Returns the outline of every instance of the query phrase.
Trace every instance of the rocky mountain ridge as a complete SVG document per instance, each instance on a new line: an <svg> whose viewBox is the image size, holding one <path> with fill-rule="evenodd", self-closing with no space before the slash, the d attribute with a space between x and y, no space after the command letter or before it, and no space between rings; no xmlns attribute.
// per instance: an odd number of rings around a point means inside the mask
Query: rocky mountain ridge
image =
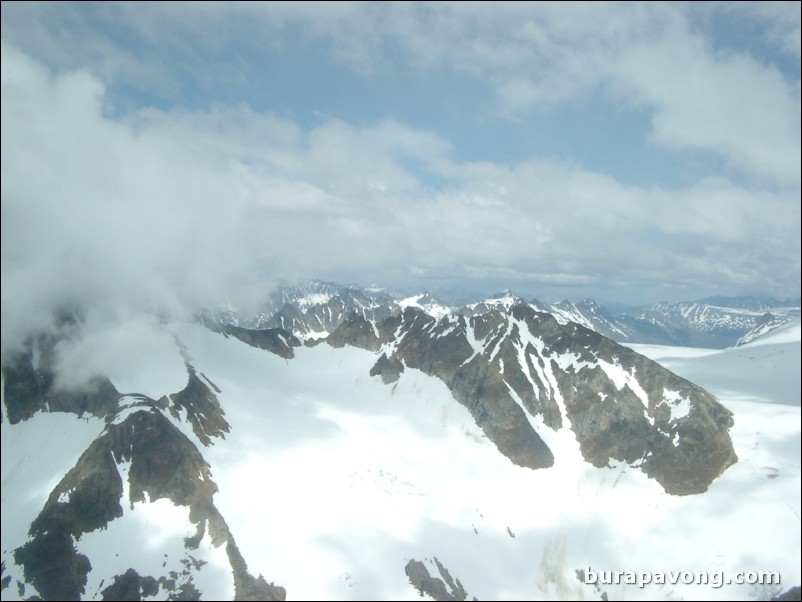
<svg viewBox="0 0 802 602"><path fill-rule="evenodd" d="M399 312L380 319L368 304L346 316L325 338L307 338L306 346L354 347L374 353L375 360L366 377L378 378L387 387L394 387L407 371L416 370L442 381L496 449L514 465L533 470L554 469L560 459L550 442L557 435L575 440L585 461L595 467L642 471L671 495L701 494L736 458L729 433L733 416L712 395L629 349L575 322L561 320L505 294L467 315L446 313L437 319L411 303ZM97 417L104 425L73 466L60 478L30 526L27 540L14 549L3 550L3 586L50 599L102 598L155 595L186 599L208 596L201 584L215 550L224 550L224 559L236 599L284 599L285 589L251 573L214 498L219 492L204 451L225 444L231 428L220 400L221 389L198 370L182 341L176 340L188 373L185 388L156 399L137 393L122 393L102 374L82 389L62 390L55 383L54 352L59 335L41 335L3 366L4 419L14 426L45 412ZM186 513L188 527L178 545L181 552L148 573L127 565L105 574L97 557L86 552L87 541L145 507L169 501L169 507ZM283 328L254 329L205 320L206 329L291 362L303 341Z"/></svg>
<svg viewBox="0 0 802 602"><path fill-rule="evenodd" d="M516 464L536 469L553 465L554 455L532 424L554 431L569 427L574 432L586 460L596 466L606 466L615 461L637 466L660 483L670 494L702 493L713 479L736 460L728 435L733 417L713 396L633 351L575 323L561 324L551 315L533 310L529 305L516 304L506 312L494 310L474 316L447 316L438 320L420 310L408 307L402 314L374 324L355 313L325 340L334 347L353 345L377 353L377 361L370 373L390 384L407 368L419 369L442 380L469 411L499 451Z"/></svg>
<svg viewBox="0 0 802 602"><path fill-rule="evenodd" d="M507 309L516 304L527 304L537 311L552 314L560 323L574 322L619 342L718 348L732 347L752 330L762 326L762 332L781 326L794 316L799 316L799 299L779 300L766 297L713 297L692 302L658 303L616 314L590 298L574 302L565 299L555 303L545 303L535 298L528 300L509 290L469 303L450 304L427 292L408 295L315 281L308 281L296 286L279 287L264 303L258 311L246 311L230 306L209 312L212 321L252 329L283 328L302 340L325 338L354 311L369 321L382 320L401 313L408 307L417 308L436 318L448 315L477 316L493 309Z"/></svg>
<svg viewBox="0 0 802 602"><path fill-rule="evenodd" d="M78 391L63 391L55 386L52 365L53 348L58 338L48 334L37 341L41 355L35 363L31 345L19 352L3 370L4 418L12 425L33 417L37 412L54 412L101 418L106 424L74 465L53 488L43 508L30 526L28 542L14 550L3 550L3 572L15 564L21 569L14 584L21 596L32 589L45 599L140 599L147 594L179 599L199 599L201 593L193 579L205 562L194 557L204 538L209 546L225 550L237 600L284 600L285 590L251 574L223 517L212 500L217 490L201 449L222 441L230 428L217 398L220 390L202 374L197 373L187 358L188 383L182 391L155 400L140 394L120 394L106 377L98 377ZM87 591L87 577L96 562L77 549L84 535L110 528L110 524L137 505L162 500L186 509L195 531L183 540L184 552L177 566L164 561L161 575L141 575L131 567L123 573L105 575L106 589L94 592ZM3 589L12 586L11 572L3 578Z"/></svg>

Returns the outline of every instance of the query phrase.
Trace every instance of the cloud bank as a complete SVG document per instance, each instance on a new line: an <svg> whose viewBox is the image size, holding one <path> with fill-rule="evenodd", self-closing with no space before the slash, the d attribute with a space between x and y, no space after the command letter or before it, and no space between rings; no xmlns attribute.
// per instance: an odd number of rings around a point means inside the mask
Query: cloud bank
<svg viewBox="0 0 802 602"><path fill-rule="evenodd" d="M96 331L125 332L128 320L158 332L160 325L141 316L159 315L165 322L223 302L254 303L279 281L310 277L394 286L461 285L491 291L506 285L531 294L574 291L616 301L688 298L713 293L763 292L780 296L799 295L800 251L799 154L799 85L748 53L711 46L675 5L594 5L567 10L551 5L492 7L481 5L339 5L323 9L270 4L222 10L217 4L192 8L179 27L169 6L142 12L124 4L124 27L144 39L152 60L143 62L104 33L74 19L72 28L53 28L45 15L20 43L5 27L2 55L2 356L63 311L81 310ZM495 96L494 119L522 119L533 111L595 92L649 115L650 142L670 152L708 153L727 168L679 187L629 185L575 163L544 156L523 156L514 161L460 161L449 135L388 116L360 124L322 113L314 123L235 102L212 102L205 106L136 104L121 112L119 82L169 92L182 85L164 61L166 55L208 60L186 41L217 19L223 25L207 46L220 49L243 14L269 35L278 48L300 30L302 43L330 45L337 59L367 79L400 62L424 73L459 72L486 83ZM760 14L777 52L798 62L792 42L800 28L782 7ZM60 31L45 45L41 32ZM142 340L162 340L162 332Z"/></svg>

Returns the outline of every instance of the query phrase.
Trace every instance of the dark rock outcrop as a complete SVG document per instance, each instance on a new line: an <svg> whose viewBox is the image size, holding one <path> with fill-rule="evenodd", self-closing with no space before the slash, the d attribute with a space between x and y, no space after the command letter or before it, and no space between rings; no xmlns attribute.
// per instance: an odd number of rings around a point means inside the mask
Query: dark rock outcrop
<svg viewBox="0 0 802 602"><path fill-rule="evenodd" d="M181 409L203 445L212 444L212 437L220 437L229 430L215 393L216 387L188 365L189 383L180 393L156 401L143 396L124 397L127 406L107 416L107 425L53 490L30 530L31 540L14 551L14 559L23 569L25 579L46 599L79 599L83 594L92 562L76 550L73 541L82 535L103 528L124 514L124 506L166 498L189 509L189 519L196 527L196 533L184 541L186 550L196 549L207 532L213 545L224 545L232 568L236 598L246 600L284 600L286 590L251 574L224 519L212 501L217 488L199 448L174 425L167 413L177 420ZM102 592L105 599L138 599L152 590L154 577L142 577L128 570L124 575L113 576L113 583ZM198 599L201 594L192 583L190 570L177 576L161 575L156 582L174 599ZM124 487L123 476L127 479L128 499L123 499ZM127 473L120 471L123 464L128 467Z"/></svg>
<svg viewBox="0 0 802 602"><path fill-rule="evenodd" d="M158 593L159 584L155 578L148 576L142 577L133 569L129 569L123 574L114 576L112 583L101 591L102 600L133 601L142 600L143 597L154 596Z"/></svg>
<svg viewBox="0 0 802 602"><path fill-rule="evenodd" d="M442 565L438 559L434 558L433 560L441 577L432 576L423 562L411 558L405 566L405 572L411 584L417 589L421 596L426 595L437 601L454 602L460 602L465 600L469 597L459 579L454 579L446 568Z"/></svg>
<svg viewBox="0 0 802 602"><path fill-rule="evenodd" d="M375 323L370 322L359 314L354 313L344 320L339 327L330 334L326 341L331 346L337 348L341 348L346 345L354 346L376 352L380 349L382 339L384 338L376 327Z"/></svg>
<svg viewBox="0 0 802 602"><path fill-rule="evenodd" d="M370 371L370 376L380 376L384 384L389 384L397 381L400 376L404 371L404 364L396 357L389 359L386 354L382 354Z"/></svg>
<svg viewBox="0 0 802 602"><path fill-rule="evenodd" d="M773 601L784 601L782 602L798 601L802 600L802 588L799 586L796 586L771 599Z"/></svg>
<svg viewBox="0 0 802 602"><path fill-rule="evenodd" d="M71 389L59 388L56 383L55 364L55 345L61 338L54 335L42 335L26 342L23 348L10 356L2 368L4 383L4 397L9 423L15 424L32 416L38 411L68 412L81 416L88 414L104 418L115 411L120 394L106 377L98 376L92 378L79 388ZM34 359L34 349L36 353L36 363Z"/></svg>
<svg viewBox="0 0 802 602"><path fill-rule="evenodd" d="M224 437L231 427L225 419L223 410L217 398L216 393L221 393L219 389L203 375L199 375L192 365L187 362L188 382L185 388L178 393L168 396L169 401L173 403L170 409L173 416L178 418L180 410L186 411L187 419L192 425L193 431L202 443L207 446L211 444L211 437Z"/></svg>
<svg viewBox="0 0 802 602"><path fill-rule="evenodd" d="M282 328L271 328L256 330L252 330L229 324L223 324L201 318L202 323L212 331L221 333L227 336L232 336L253 347L269 351L286 359L294 358L293 348L301 346L301 342L290 332Z"/></svg>
<svg viewBox="0 0 802 602"><path fill-rule="evenodd" d="M530 305L518 304L507 310L494 309L472 316L448 316L438 320L412 307L378 324L353 313L326 341L334 347L350 345L381 353L370 375L380 375L386 384L398 380L402 367L417 369L443 380L456 400L464 405L497 448L515 464L535 469L553 465L553 454L532 425L539 418L546 429L571 428L587 461L601 468L617 460L640 468L672 494L700 493L736 459L729 433L733 415L709 393L642 356L593 331L573 323L560 324L552 315L535 311Z"/></svg>
<svg viewBox="0 0 802 602"><path fill-rule="evenodd" d="M410 368L416 368L445 382L455 399L465 406L488 437L502 453L516 464L530 468L541 468L553 465L554 459L552 453L532 427L523 410L511 396L508 389L486 356L475 351L468 337L473 334L469 320L463 317L437 320L417 309L407 308L401 316L377 327L382 343L394 344L395 348L393 356ZM337 330L333 335L341 336Z"/></svg>

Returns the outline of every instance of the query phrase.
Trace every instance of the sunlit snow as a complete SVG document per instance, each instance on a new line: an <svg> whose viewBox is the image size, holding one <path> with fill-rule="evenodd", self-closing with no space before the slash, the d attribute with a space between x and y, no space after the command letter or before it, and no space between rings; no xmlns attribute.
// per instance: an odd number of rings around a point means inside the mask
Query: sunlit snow
<svg viewBox="0 0 802 602"><path fill-rule="evenodd" d="M208 528L197 549L186 550L184 540L196 534L196 527L189 519L189 508L175 505L169 499L148 500L131 504L129 496L128 474L130 462L118 465L124 488L122 499L123 516L110 522L106 528L84 534L75 543L77 550L91 559L92 566L86 587L86 598L100 599L103 588L110 584L109 576L123 574L129 568L133 568L142 576L165 575L172 570L179 575L193 563L191 581L207 600L229 600L234 598L233 577L224 546L213 547ZM165 599L167 593L162 586L157 598Z"/></svg>
<svg viewBox="0 0 802 602"><path fill-rule="evenodd" d="M12 579L23 581L21 568L16 567L13 558L13 550L29 540L28 529L41 510L53 489L74 465L85 450L104 428L103 420L92 417L79 418L72 414L48 413L39 412L26 421L10 425L5 414L0 429L0 444L2 448L2 499L2 526L0 533L2 556L6 571L5 575L11 575ZM13 592L7 588L1 593L4 600Z"/></svg>
<svg viewBox="0 0 802 602"><path fill-rule="evenodd" d="M555 468L537 471L516 467L498 453L440 381L408 369L394 386L367 375L376 355L356 349L301 348L289 363L232 340L225 340L193 326L181 332L198 365L222 390L221 399L232 429L225 442L204 451L221 491L215 497L252 569L266 574L297 598L418 598L402 571L407 559L437 556L473 597L525 599L593 597L593 589L578 583L574 570L586 566L602 569L781 570L786 584L799 582L799 533L786 527L800 516L799 408L722 399L737 414L733 437L740 460L702 495L682 497L668 496L656 482L625 466L599 470L580 460L575 438L537 428L556 454ZM733 585L715 589L680 584L672 586L604 586L610 598L633 599L692 597L750 599L755 588ZM766 467L773 467L781 477L768 479ZM697 544L688 547L689 533Z"/></svg>
<svg viewBox="0 0 802 602"><path fill-rule="evenodd" d="M735 415L732 437L739 460L701 495L673 497L637 469L618 462L600 470L583 461L576 438L569 428L551 431L538 416L529 421L556 455L554 468L535 471L515 466L495 449L464 407L454 400L444 383L409 367L395 384L386 385L368 372L378 356L356 348L301 347L290 361L188 323L177 330L197 370L222 390L219 397L232 431L207 448L201 445L182 411L170 420L203 452L219 490L214 498L252 572L287 588L289 599L420 599L403 572L408 559L439 559L470 595L482 599L598 599L600 592L577 581L576 571L587 566L600 570L721 570L730 576L737 570L778 570L783 576L783 590L800 581L799 528L800 483L799 341L720 351L638 346L682 375L684 370L708 371L709 383L722 383L724 364L740 371L731 388L706 385ZM182 549L183 537L195 532L185 509L161 500L125 505L125 516L101 531L84 535L75 545L99 563L89 576L88 595L98 596L100 574L107 577L133 565L143 574L173 566L188 554L207 561L194 581L207 597L230 597L232 584L222 549L212 547L206 535L198 552ZM10 551L27 540L25 530L54 486L103 426L68 414L39 414L13 427L3 422L3 547L7 570L17 578L20 569L9 562ZM680 585L602 585L610 599L765 599L780 588L734 585L719 587ZM565 409L550 362L543 367L534 362L539 378L552 389L565 419ZM769 360L779 364L770 377L785 374L781 381L768 383L760 367ZM680 394L666 393L675 419L685 410ZM136 397L127 397L124 412L138 411ZM65 454L43 453L47 445L64 446ZM124 547L120 556L103 557L102 550ZM3 600L16 596L14 587L3 590ZM621 374L621 385L630 383L631 375Z"/></svg>
<svg viewBox="0 0 802 602"><path fill-rule="evenodd" d="M429 315L438 319L451 314L452 309L447 306L433 300L429 300L430 296L426 292L398 300L398 305L403 308L412 307L420 309Z"/></svg>

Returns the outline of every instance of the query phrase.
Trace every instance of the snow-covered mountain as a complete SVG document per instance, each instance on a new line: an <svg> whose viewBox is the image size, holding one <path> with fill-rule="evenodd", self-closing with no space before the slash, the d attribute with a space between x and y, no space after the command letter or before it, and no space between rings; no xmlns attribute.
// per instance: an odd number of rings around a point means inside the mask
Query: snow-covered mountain
<svg viewBox="0 0 802 602"><path fill-rule="evenodd" d="M637 337L636 333L626 328L611 314L603 306L591 299L587 299L574 303L565 299L557 303L545 305L543 310L554 315L556 319L564 323L569 321L578 323L616 341L626 341Z"/></svg>
<svg viewBox="0 0 802 602"><path fill-rule="evenodd" d="M481 315L493 309L507 310L515 304L527 304L537 311L551 314L562 324L574 322L619 342L660 344L712 348L723 348L735 345L752 331L766 332L785 323L799 313L799 300L778 300L767 297L713 297L693 302L658 303L618 315L614 315L592 299L572 302L566 299L555 303L545 303L535 299L527 300L508 289L484 299L464 304L448 304L427 291L409 295L393 294L378 288L364 289L316 281L307 281L299 285L280 288L269 297L257 312L248 312L230 306L210 312L212 319L221 323L253 329L283 328L302 340L326 337L354 312L369 320L381 320L401 313L407 307L416 307L436 318L448 315Z"/></svg>
<svg viewBox="0 0 802 602"><path fill-rule="evenodd" d="M165 326L175 341L172 352L181 371L167 376L146 363L131 381L110 373L77 390L59 389L53 372L58 336L40 336L3 368L2 431L2 599L141 598L297 599L414 599L419 597L582 598L607 593L612 597L669 599L680 595L743 599L755 597L742 587L604 585L602 590L576 579L582 567L735 571L756 562L783 570L784 583L798 582L798 530L782 529L787 511L799 514L799 446L782 446L791 456L771 457L775 439L799 438L799 404L768 409L742 399L726 408L705 390L591 330L534 310L529 304L506 304L504 295L482 314L431 316L412 304L387 319L353 312L324 339L302 342L285 329L249 329L212 322ZM689 532L699 544L688 551Z"/></svg>
<svg viewBox="0 0 802 602"><path fill-rule="evenodd" d="M637 334L626 339L631 342L637 342L699 347L721 348L733 346L744 336L757 326L765 321L766 310L745 309L738 307L714 306L699 302L686 303L658 303L623 316L622 323ZM774 307L772 318L776 326L788 320L795 308ZM736 297L732 305L741 305Z"/></svg>
<svg viewBox="0 0 802 602"><path fill-rule="evenodd" d="M398 305L402 308L413 307L420 309L425 313L436 318L440 318L453 312L455 310L443 302L430 293L422 293L403 298L398 301Z"/></svg>
<svg viewBox="0 0 802 602"><path fill-rule="evenodd" d="M292 286L281 287L272 293L256 312L243 310L232 304L212 311L210 317L215 321L249 329L283 329L304 340L325 337L353 312L369 319L383 319L401 311L404 305L381 289L368 289L312 280ZM426 306L433 311L438 306L436 301L434 305ZM412 304L411 299L407 299L408 304Z"/></svg>
<svg viewBox="0 0 802 602"><path fill-rule="evenodd" d="M719 396L751 399L799 407L800 402L799 392L802 387L800 376L802 372L796 364L802 365L800 358L800 320L798 316L782 326L739 346L722 350L631 344L633 349L660 362L668 368L711 391L720 392Z"/></svg>
<svg viewBox="0 0 802 602"><path fill-rule="evenodd" d="M480 301L468 304L456 309L454 313L469 316L481 315L489 311L496 310L505 311L518 304L527 304L526 300L522 297L517 295L508 288L498 293ZM541 311L546 307L540 304L537 300L533 300L534 308Z"/></svg>
<svg viewBox="0 0 802 602"><path fill-rule="evenodd" d="M585 459L596 466L606 466L612 461L626 462L658 480L668 492L682 494L703 492L712 480L736 459L726 433L732 417L709 394L598 334L573 323L561 324L548 314L537 312L525 304L516 304L505 310L493 309L472 317L448 316L439 320L421 311L407 308L402 315L374 323L354 314L326 339L333 346L351 345L375 352L379 356L370 373L389 383L395 382L406 368L414 368L441 379L459 402L466 406L486 436L513 463L534 469L553 466L555 458L545 439L565 428L573 431Z"/></svg>
<svg viewBox="0 0 802 602"><path fill-rule="evenodd" d="M698 300L698 303L711 306L728 308L741 309L764 312L775 308L796 307L800 306L800 298L786 299L777 299L772 297L762 296L744 296L736 297L714 296Z"/></svg>
<svg viewBox="0 0 802 602"><path fill-rule="evenodd" d="M724 348L736 345L742 337L749 337L751 332L767 332L784 324L799 313L798 299L780 301L765 297L712 297L694 302L667 302L654 304L615 316L590 298L576 303L564 300L554 304L538 304L542 310L551 313L559 320L569 320L583 325L619 342L632 343L645 343L712 348Z"/></svg>
<svg viewBox="0 0 802 602"><path fill-rule="evenodd" d="M788 312L778 315L766 312L752 328L737 341L736 347L748 344L754 341L767 338L772 332L780 330L784 330L799 323L798 312L795 319L792 313Z"/></svg>

